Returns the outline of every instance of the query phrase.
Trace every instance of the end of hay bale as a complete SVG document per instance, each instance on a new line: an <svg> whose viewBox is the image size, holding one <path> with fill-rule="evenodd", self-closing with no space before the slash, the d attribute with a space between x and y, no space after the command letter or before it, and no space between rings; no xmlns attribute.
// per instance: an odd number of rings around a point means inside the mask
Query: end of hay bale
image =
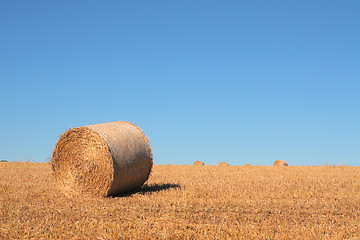
<svg viewBox="0 0 360 240"><path fill-rule="evenodd" d="M149 177L153 163L151 149L146 137L139 128L132 124L127 122L114 122L92 125L71 129L64 133L59 139L54 149L51 163L53 174L58 185L64 190L67 195L79 195L106 196L115 195L126 192L135 190L143 185L143 184Z"/></svg>
<svg viewBox="0 0 360 240"><path fill-rule="evenodd" d="M288 163L284 160L276 160L273 165L274 166L288 166Z"/></svg>
<svg viewBox="0 0 360 240"><path fill-rule="evenodd" d="M204 166L205 164L203 162L199 161L195 161L193 164L193 166Z"/></svg>
<svg viewBox="0 0 360 240"><path fill-rule="evenodd" d="M220 164L219 162L219 166L229 166L229 164L225 162L221 162Z"/></svg>

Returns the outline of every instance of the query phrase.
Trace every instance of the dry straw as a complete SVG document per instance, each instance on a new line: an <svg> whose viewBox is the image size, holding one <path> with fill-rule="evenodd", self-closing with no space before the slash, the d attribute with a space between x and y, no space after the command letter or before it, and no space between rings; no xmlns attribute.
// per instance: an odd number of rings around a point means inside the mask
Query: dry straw
<svg viewBox="0 0 360 240"><path fill-rule="evenodd" d="M148 139L138 127L128 122L121 121L115 122L85 126L68 130L60 137L53 152L51 164L54 176L56 181L65 191L68 195L77 194L87 194L95 196L109 196L131 191L135 190L143 185L148 178L152 169L153 161L152 154Z"/></svg>
<svg viewBox="0 0 360 240"><path fill-rule="evenodd" d="M288 166L288 163L284 160L276 160L273 165L274 166Z"/></svg>
<svg viewBox="0 0 360 240"><path fill-rule="evenodd" d="M229 166L229 164L225 162L222 162L218 165L221 166Z"/></svg>
<svg viewBox="0 0 360 240"><path fill-rule="evenodd" d="M245 164L245 166L250 167L254 165L251 164Z"/></svg>
<svg viewBox="0 0 360 240"><path fill-rule="evenodd" d="M205 164L203 162L199 161L195 161L193 164L193 166L204 166Z"/></svg>

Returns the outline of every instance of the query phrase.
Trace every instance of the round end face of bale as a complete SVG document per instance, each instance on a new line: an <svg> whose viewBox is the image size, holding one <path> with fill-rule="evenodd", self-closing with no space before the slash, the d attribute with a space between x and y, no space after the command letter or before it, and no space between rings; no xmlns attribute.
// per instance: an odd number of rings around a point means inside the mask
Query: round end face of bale
<svg viewBox="0 0 360 240"><path fill-rule="evenodd" d="M193 164L193 166L204 166L205 164L203 162L199 161L195 161Z"/></svg>
<svg viewBox="0 0 360 240"><path fill-rule="evenodd" d="M288 166L288 163L284 160L276 160L273 165L274 166Z"/></svg>
<svg viewBox="0 0 360 240"><path fill-rule="evenodd" d="M222 162L218 165L221 166L229 166L229 164L225 162Z"/></svg>
<svg viewBox="0 0 360 240"><path fill-rule="evenodd" d="M53 152L51 164L52 166L53 174L57 183L65 192L68 195L88 194L94 196L105 196L109 190L113 177L114 172L112 156L106 143L100 135L94 131L86 127L79 127L81 128L70 129L61 136L58 141Z"/></svg>

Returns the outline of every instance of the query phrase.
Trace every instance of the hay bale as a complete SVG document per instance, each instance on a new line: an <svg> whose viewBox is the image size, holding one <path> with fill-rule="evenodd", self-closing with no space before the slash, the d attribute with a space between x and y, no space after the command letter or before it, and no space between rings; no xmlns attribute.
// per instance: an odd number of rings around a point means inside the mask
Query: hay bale
<svg viewBox="0 0 360 240"><path fill-rule="evenodd" d="M65 191L69 195L82 193L97 196L109 196L131 191L135 190L143 185L148 178L152 169L153 161L151 149L147 138L137 126L128 122L121 121L108 123L92 125L71 129L65 132L59 139L53 152L51 163L52 171L56 181Z"/></svg>
<svg viewBox="0 0 360 240"><path fill-rule="evenodd" d="M251 164L246 164L244 165L249 167L250 166L254 166Z"/></svg>
<svg viewBox="0 0 360 240"><path fill-rule="evenodd" d="M205 164L203 162L199 161L195 161L193 164L193 166L204 166Z"/></svg>
<svg viewBox="0 0 360 240"><path fill-rule="evenodd" d="M288 166L288 163L284 160L276 160L273 165L274 166Z"/></svg>
<svg viewBox="0 0 360 240"><path fill-rule="evenodd" d="M221 166L229 166L229 164L225 162L222 162L218 165Z"/></svg>

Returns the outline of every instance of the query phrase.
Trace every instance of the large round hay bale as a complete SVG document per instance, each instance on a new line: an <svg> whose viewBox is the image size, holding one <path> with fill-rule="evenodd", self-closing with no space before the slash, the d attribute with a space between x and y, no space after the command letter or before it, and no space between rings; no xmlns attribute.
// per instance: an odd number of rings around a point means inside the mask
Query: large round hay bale
<svg viewBox="0 0 360 240"><path fill-rule="evenodd" d="M250 167L254 165L251 164L245 164L245 166Z"/></svg>
<svg viewBox="0 0 360 240"><path fill-rule="evenodd" d="M193 166L204 166L205 164L203 162L199 161L195 161L193 164Z"/></svg>
<svg viewBox="0 0 360 240"><path fill-rule="evenodd" d="M69 194L77 194L81 193L99 196L109 196L131 191L135 190L143 185L148 178L152 169L153 161L151 149L147 138L137 126L128 122L120 121L115 122L85 126L68 130L60 137L53 152L51 163L54 177L57 183Z"/></svg>
<svg viewBox="0 0 360 240"><path fill-rule="evenodd" d="M274 166L288 166L288 163L284 160L276 160L273 165Z"/></svg>
<svg viewBox="0 0 360 240"><path fill-rule="evenodd" d="M229 166L229 164L225 162L221 162L220 164L219 162L219 166Z"/></svg>

